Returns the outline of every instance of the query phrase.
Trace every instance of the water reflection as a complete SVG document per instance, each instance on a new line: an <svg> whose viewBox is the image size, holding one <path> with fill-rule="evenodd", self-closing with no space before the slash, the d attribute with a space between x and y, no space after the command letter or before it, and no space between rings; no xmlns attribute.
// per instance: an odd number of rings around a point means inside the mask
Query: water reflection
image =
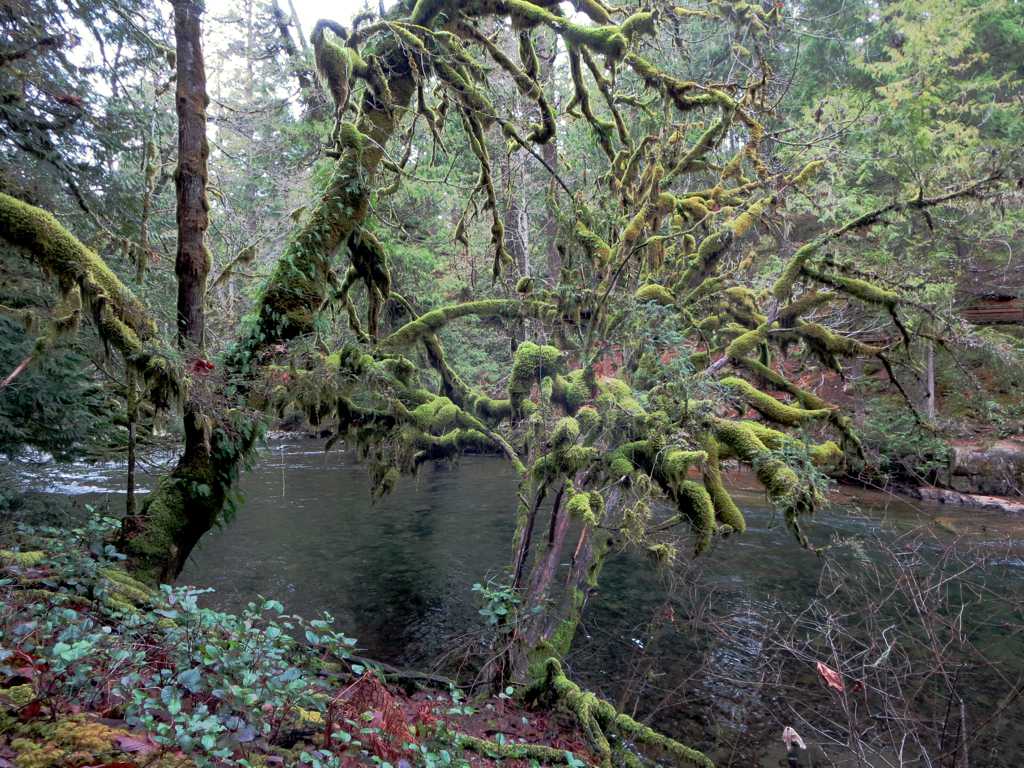
<svg viewBox="0 0 1024 768"><path fill-rule="evenodd" d="M343 452L324 453L315 443L274 444L240 483L244 501L235 520L205 538L186 567L182 581L217 590L206 599L214 606L234 611L258 595L280 599L290 611L309 616L328 610L368 655L405 666L425 666L452 648L453 639L482 626L470 586L502 571L509 561L515 509L515 477L506 463L497 458L467 457L456 466L425 465L416 479L404 478L390 496L374 500L365 470ZM785 612L799 611L815 593L826 557L842 563L864 555L857 541L872 538L898 548L914 533L924 532L937 546L954 538L950 527L991 540L997 577L1020 579L1024 569L1018 524L992 513L947 508L927 509L881 496L847 498L833 510L819 514L808 530L817 544L839 543L823 557L799 548L760 493L740 493L736 496L748 520L748 532L717 544L695 564L683 563L671 573L659 573L641 556L622 552L608 561L568 663L574 676L628 710L652 717L654 723L698 745L713 732L775 731L784 702L765 698L757 686L770 622ZM39 473L35 482L65 487L68 483L102 489L115 508L120 469L106 466L97 470L74 467ZM1019 640L1005 636L994 616L984 638L1003 658L1019 658ZM755 764L772 765L785 753L761 750Z"/></svg>

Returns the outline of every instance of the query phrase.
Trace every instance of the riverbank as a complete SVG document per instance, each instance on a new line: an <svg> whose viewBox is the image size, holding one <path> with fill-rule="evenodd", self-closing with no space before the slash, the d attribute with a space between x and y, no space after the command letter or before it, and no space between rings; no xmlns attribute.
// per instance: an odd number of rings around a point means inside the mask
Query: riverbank
<svg viewBox="0 0 1024 768"><path fill-rule="evenodd" d="M17 533L0 551L0 765L22 768L63 768L102 765L124 768L178 768L210 766L341 768L362 765L528 766L536 763L581 766L593 762L573 722L556 713L527 710L507 691L499 696L467 701L457 687L439 688L436 679L400 679L353 655L358 642L346 636L327 615L311 620L286 613L280 601L258 598L237 615L199 607L200 590L186 587L154 590L134 580L119 565L119 555L106 541L114 523L96 518L74 532L39 529Z"/></svg>

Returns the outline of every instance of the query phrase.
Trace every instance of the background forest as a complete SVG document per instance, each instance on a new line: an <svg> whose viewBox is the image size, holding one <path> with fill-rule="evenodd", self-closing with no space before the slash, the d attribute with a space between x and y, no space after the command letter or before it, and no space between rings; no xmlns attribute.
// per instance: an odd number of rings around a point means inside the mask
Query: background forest
<svg viewBox="0 0 1024 768"><path fill-rule="evenodd" d="M837 482L928 499L994 493L1007 510L1022 493L1024 415L1024 6L1017 0L710 0L706 2L397 2L338 11L324 24L297 1L2 0L0 19L0 511L5 519L1 588L12 592L0 624L1 766L93 765L87 752L111 765L401 764L740 765L1013 765L1022 682L1004 662L1024 622L1011 582L994 569L1018 554L899 538L870 549L838 532L825 543L808 518L828 504ZM322 437L365 467L374 505L425 467L469 455L502 457L514 475L507 562L486 563L494 577L474 587L482 625L455 664L447 653L442 698L419 698L370 680L415 687L423 678L361 658L331 620L290 617L275 599L252 602L239 618L203 607L196 591L170 587L207 531L246 516L237 481L269 431ZM717 609L699 571L705 552L748 568L741 546L753 505L734 489L754 484L798 553L821 560L805 608L763 630L758 695L772 703L807 696L799 730L817 737L808 754L768 715L719 727L712 704L662 686L645 650L686 606L687 658L717 685L737 684L707 638L748 631ZM573 642L590 639L585 617L607 583L628 578L609 555L641 554L670 598L631 639L639 650L604 680L580 662L592 695L573 675ZM58 498L24 492L34 466L126 462L127 501L88 523L62 515ZM529 726L516 737L477 717L481 711ZM100 714L131 730L94 732L81 712ZM491 697L467 705L455 682Z"/></svg>

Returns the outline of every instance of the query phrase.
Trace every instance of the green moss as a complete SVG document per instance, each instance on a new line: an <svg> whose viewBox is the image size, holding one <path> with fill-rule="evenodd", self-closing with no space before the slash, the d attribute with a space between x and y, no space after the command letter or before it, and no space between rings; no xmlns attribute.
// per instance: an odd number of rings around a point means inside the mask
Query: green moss
<svg viewBox="0 0 1024 768"><path fill-rule="evenodd" d="M529 24L544 24L556 30L568 43L585 47L614 59L622 58L628 45L628 41L621 27L613 25L597 26L588 26L576 24L539 6L525 0L507 0L506 4L512 15ZM635 31L640 31L643 27L641 19L634 23Z"/></svg>
<svg viewBox="0 0 1024 768"><path fill-rule="evenodd" d="M10 566L11 565L22 568L29 568L37 566L43 563L47 558L47 553L40 551L22 551L0 550L0 563Z"/></svg>
<svg viewBox="0 0 1024 768"><path fill-rule="evenodd" d="M529 397L533 384L541 378L557 372L561 365L562 352L555 347L548 345L539 345L525 340L516 350L508 388L513 411L519 411L523 400Z"/></svg>
<svg viewBox="0 0 1024 768"><path fill-rule="evenodd" d="M583 246L585 251L597 265L606 265L611 260L612 250L608 243L591 230L581 219L577 218L575 226L575 234L577 239Z"/></svg>
<svg viewBox="0 0 1024 768"><path fill-rule="evenodd" d="M618 449L608 454L607 458L608 472L610 476L616 480L623 477L627 477L635 471L636 467L632 461L622 449Z"/></svg>
<svg viewBox="0 0 1024 768"><path fill-rule="evenodd" d="M733 456L753 467L758 478L767 491L771 500L788 510L794 509L800 502L800 480L794 471L771 451L757 435L753 427L748 423L738 423L716 418L712 425L713 435L723 449L727 449Z"/></svg>
<svg viewBox="0 0 1024 768"><path fill-rule="evenodd" d="M829 418L832 411L825 409L807 410L784 403L761 391L745 380L737 377L724 377L719 383L740 395L747 404L756 410L763 416L773 422L789 426L794 426L810 420Z"/></svg>
<svg viewBox="0 0 1024 768"><path fill-rule="evenodd" d="M659 284L647 284L640 287L635 294L635 298L639 301L651 301L664 306L670 306L674 304L675 300L670 290Z"/></svg>
<svg viewBox="0 0 1024 768"><path fill-rule="evenodd" d="M563 450L551 452L537 459L532 470L533 475L538 481L550 482L558 478L571 478L578 472L584 469L599 458L600 455L596 448L577 445L573 445Z"/></svg>
<svg viewBox="0 0 1024 768"><path fill-rule="evenodd" d="M743 333L729 343L726 349L726 355L733 360L738 360L746 357L756 350L763 341L767 330L766 326L763 324L756 328Z"/></svg>
<svg viewBox="0 0 1024 768"><path fill-rule="evenodd" d="M453 739L454 746L460 749L476 752L485 757L509 760L527 760L539 763L543 765L555 765L559 764L574 765L578 764L578 758L573 758L572 753L566 750L543 745L525 744L508 741L500 743L465 734L454 734Z"/></svg>
<svg viewBox="0 0 1024 768"><path fill-rule="evenodd" d="M437 397L411 410L412 417L419 428L428 432L439 434L445 431L456 422L461 411L448 397Z"/></svg>
<svg viewBox="0 0 1024 768"><path fill-rule="evenodd" d="M581 369L576 369L564 376L556 373L552 378L552 389L551 398L552 402L561 405L568 414L576 414L591 397L591 391L586 381L585 371Z"/></svg>
<svg viewBox="0 0 1024 768"><path fill-rule="evenodd" d="M844 453L838 444L832 441L827 441L809 448L809 454L814 464L821 466L833 466L841 463L844 457Z"/></svg>
<svg viewBox="0 0 1024 768"><path fill-rule="evenodd" d="M0 701L8 702L11 708L20 709L35 700L36 696L34 688L30 682L25 684L17 685L6 688L0 688Z"/></svg>
<svg viewBox="0 0 1024 768"><path fill-rule="evenodd" d="M690 480L685 480L679 484L676 494L676 501L680 514L688 518L695 535L694 552L698 555L710 548L712 538L716 528L715 519L715 509L711 496L703 485Z"/></svg>
<svg viewBox="0 0 1024 768"><path fill-rule="evenodd" d="M591 406L582 406L576 412L576 418L580 426L581 430L584 434L589 433L599 425L601 420L598 411Z"/></svg>
<svg viewBox="0 0 1024 768"><path fill-rule="evenodd" d="M573 444L578 440L580 432L580 426L576 419L569 417L564 417L557 422L553 431L550 442L553 448L560 449Z"/></svg>
<svg viewBox="0 0 1024 768"><path fill-rule="evenodd" d="M122 569L111 567L100 571L100 587L102 591L101 599L104 604L121 612L131 612L152 603L156 596L155 591L148 585L134 578Z"/></svg>
<svg viewBox="0 0 1024 768"><path fill-rule="evenodd" d="M604 410L614 408L619 408L631 415L643 415L644 411L629 385L621 379L608 377L601 379L598 383L598 387L601 393L598 403L599 409Z"/></svg>
<svg viewBox="0 0 1024 768"><path fill-rule="evenodd" d="M701 464L708 459L704 450L688 450L673 448L659 454L660 462L660 469L672 483L681 483L685 478L687 473L691 467Z"/></svg>
<svg viewBox="0 0 1024 768"><path fill-rule="evenodd" d="M723 481L720 464L718 442L714 437L707 435L704 440L704 447L708 457L704 467L703 478L704 485L712 501L716 519L721 523L728 526L737 533L743 533L746 529L745 518L726 488Z"/></svg>
<svg viewBox="0 0 1024 768"><path fill-rule="evenodd" d="M101 338L123 354L126 361L141 373L153 392L151 396L156 406L163 407L180 396L182 385L175 367L168 364L166 358L173 353L163 347L156 333L156 326L144 306L107 265L100 256L81 243L48 212L0 192L0 237L28 252L44 271L57 279L64 290L77 285L83 304L91 311Z"/></svg>
<svg viewBox="0 0 1024 768"><path fill-rule="evenodd" d="M795 175L788 179L788 183L794 186L801 186L818 174L821 169L825 165L825 161L821 160L815 160L809 162Z"/></svg>
<svg viewBox="0 0 1024 768"><path fill-rule="evenodd" d="M467 316L513 318L532 315L541 309L544 305L537 303L522 302L514 299L491 299L463 303L434 309L407 323L381 341L381 346L387 348L399 348L408 347L423 340L427 336L435 333L453 320Z"/></svg>
<svg viewBox="0 0 1024 768"><path fill-rule="evenodd" d="M675 765L687 764L703 768L714 768L713 762L702 753L656 732L652 729L619 712L609 703L582 689L566 677L558 658L552 657L537 666L535 680L534 690L549 690L557 703L575 716L603 765L612 765L611 748L605 732L614 732L642 747L659 751L668 756Z"/></svg>
<svg viewBox="0 0 1024 768"><path fill-rule="evenodd" d="M799 248L790 258L782 272L773 285L772 294L780 302L786 301L790 296L804 266L807 261L820 247L822 243L817 239Z"/></svg>
<svg viewBox="0 0 1024 768"><path fill-rule="evenodd" d="M638 12L629 16L621 23L620 28L623 34L630 38L640 35L653 35L655 31L654 16L651 12Z"/></svg>
<svg viewBox="0 0 1024 768"><path fill-rule="evenodd" d="M771 203L771 196L764 196L753 203L744 211L728 223L734 237L738 239L746 235L758 222Z"/></svg>
<svg viewBox="0 0 1024 768"><path fill-rule="evenodd" d="M671 567L676 561L678 554L678 550L670 544L664 543L649 545L646 550L648 555L660 566Z"/></svg>
<svg viewBox="0 0 1024 768"><path fill-rule="evenodd" d="M573 518L581 521L590 526L596 526L600 524L603 513L603 508L595 505L591 494L586 492L573 493L566 504L566 510Z"/></svg>

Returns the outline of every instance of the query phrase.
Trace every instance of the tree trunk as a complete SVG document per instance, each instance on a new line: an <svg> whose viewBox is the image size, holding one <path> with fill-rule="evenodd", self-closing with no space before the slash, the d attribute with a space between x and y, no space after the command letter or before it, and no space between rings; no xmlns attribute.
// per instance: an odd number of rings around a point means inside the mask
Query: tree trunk
<svg viewBox="0 0 1024 768"><path fill-rule="evenodd" d="M136 447L138 408L138 400L135 371L129 366L126 373L127 461L126 496L126 505L125 512L127 516L133 516L136 511L135 489L136 485Z"/></svg>
<svg viewBox="0 0 1024 768"><path fill-rule="evenodd" d="M511 680L520 683L532 683L542 676L548 658L562 659L569 651L590 592L596 588L599 575L611 543L611 536L605 531L584 524L579 533L571 558L569 573L561 588L555 580L565 554L572 522L568 507L560 493L553 506L546 551L535 556L527 590L523 599L521 615L510 650L510 659L502 670L509 678L497 682L503 686ZM621 495L617 486L608 493L606 503L613 509L618 503Z"/></svg>
<svg viewBox="0 0 1024 768"><path fill-rule="evenodd" d="M227 413L207 412L201 404L217 401L224 389L223 370L233 373L249 370L258 354L273 342L289 340L312 330L315 314L328 290L327 276L335 251L366 217L371 188L367 181L376 172L384 147L416 87L405 50L396 42L379 53L388 76L392 102L384 105L368 90L357 128L368 137L365 145L345 149L321 198L294 233L255 308L256 325L236 342L215 374L196 360L185 413L185 450L175 470L151 493L140 515L124 520L122 546L137 577L149 582L169 581L178 576L194 546L219 518L242 463L260 433L262 422L256 417L231 418ZM179 289L179 325L181 343L201 347L206 269L206 252L200 235L206 226L205 183L205 92L182 92L184 82L203 85L198 12L192 0L175 1L179 51L179 83L180 149L178 215L180 238L201 250L185 250L179 242L179 256L203 256L199 264L187 259L180 261L179 280L187 284ZM436 10L427 9L414 21L428 24ZM182 69L187 58L199 63L198 73ZM201 158L202 165L186 165ZM198 155L187 154L198 147Z"/></svg>
<svg viewBox="0 0 1024 768"><path fill-rule="evenodd" d="M926 410L929 420L934 420L937 414L936 403L935 372L934 341L927 341L927 377Z"/></svg>
<svg viewBox="0 0 1024 768"><path fill-rule="evenodd" d="M555 214L555 202L557 195L557 184L553 178L549 178L547 185L545 216L541 229L541 237L545 248L548 273L549 278L555 285L559 281L561 269L561 255L557 247L557 218ZM557 51L557 40L552 37L549 47L545 50L538 50L538 57L540 65L540 84L545 89L553 82L554 62ZM552 137L541 149L542 158L555 173L558 169L558 160L557 137Z"/></svg>
<svg viewBox="0 0 1024 768"><path fill-rule="evenodd" d="M122 544L133 570L147 582L171 581L179 574L199 538L216 522L236 474L242 446L249 447L255 434L248 432L243 436L229 435L217 422L216 414L207 413L214 385L204 380L209 370L197 361L184 410L185 445L183 454L171 475L163 480L147 500L139 515L126 516L122 529ZM174 0L177 72L178 158L176 177L178 242L175 269L178 282L177 311L177 342L187 355L201 358L204 346L206 281L210 265L204 237L208 224L208 205L206 195L208 146L206 134L206 82L201 40L201 5L195 0ZM214 449L231 460L212 458Z"/></svg>
<svg viewBox="0 0 1024 768"><path fill-rule="evenodd" d="M177 322L179 347L203 348L205 320L204 305L206 279L209 271L209 257L204 240L208 222L208 204L206 196L208 146L206 134L206 80L201 41L201 4L196 0L173 0L177 57L176 106L179 125L178 162L176 177L178 241L175 270L178 281Z"/></svg>

